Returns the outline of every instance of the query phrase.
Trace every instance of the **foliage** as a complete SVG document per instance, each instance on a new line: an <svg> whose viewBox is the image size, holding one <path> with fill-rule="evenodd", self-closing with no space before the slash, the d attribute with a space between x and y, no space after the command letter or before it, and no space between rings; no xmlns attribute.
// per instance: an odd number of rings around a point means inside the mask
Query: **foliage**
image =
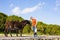
<svg viewBox="0 0 60 40"><path fill-rule="evenodd" d="M7 16L7 15L1 12L0 13L0 31L3 31L4 29Z"/></svg>
<svg viewBox="0 0 60 40"><path fill-rule="evenodd" d="M21 17L17 17L19 16L11 15L13 16L7 16L9 17L5 20L7 21L17 21L22 22L20 21L25 20Z"/></svg>
<svg viewBox="0 0 60 40"><path fill-rule="evenodd" d="M32 28L28 25L26 25L23 30L23 33L30 33L31 29Z"/></svg>
<svg viewBox="0 0 60 40"><path fill-rule="evenodd" d="M42 34L49 35L60 35L60 26L58 25L49 24L49 25L42 22L38 22L37 25L38 33L39 31L41 35L42 32Z"/></svg>

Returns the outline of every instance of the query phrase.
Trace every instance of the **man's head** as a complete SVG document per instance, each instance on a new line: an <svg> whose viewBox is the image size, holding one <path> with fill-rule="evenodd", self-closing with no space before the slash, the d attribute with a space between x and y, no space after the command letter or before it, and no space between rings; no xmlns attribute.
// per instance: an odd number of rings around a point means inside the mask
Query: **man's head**
<svg viewBox="0 0 60 40"><path fill-rule="evenodd" d="M32 15L30 18L31 19L33 19Z"/></svg>

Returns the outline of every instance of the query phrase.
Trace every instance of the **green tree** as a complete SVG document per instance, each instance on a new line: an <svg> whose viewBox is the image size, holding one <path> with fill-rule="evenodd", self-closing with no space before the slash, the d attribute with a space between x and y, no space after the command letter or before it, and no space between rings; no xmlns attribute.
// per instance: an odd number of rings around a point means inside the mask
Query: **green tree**
<svg viewBox="0 0 60 40"><path fill-rule="evenodd" d="M38 33L42 34L43 36L43 34L48 35L60 35L60 26L55 24L56 25L52 24L47 24L39 21L38 23L37 21L37 27Z"/></svg>
<svg viewBox="0 0 60 40"><path fill-rule="evenodd" d="M1 12L0 13L0 31L3 31L4 29L7 16L7 15Z"/></svg>
<svg viewBox="0 0 60 40"><path fill-rule="evenodd" d="M40 31L40 35L42 32L42 34L46 34L45 30L46 31L47 24L46 24L42 22L37 22L37 29L39 33Z"/></svg>
<svg viewBox="0 0 60 40"><path fill-rule="evenodd" d="M23 30L23 33L30 33L31 29L32 28L28 25L26 25Z"/></svg>
<svg viewBox="0 0 60 40"><path fill-rule="evenodd" d="M25 20L21 17L17 17L19 16L11 15L13 16L7 16L9 17L5 20L7 21L17 21L22 22L20 21Z"/></svg>

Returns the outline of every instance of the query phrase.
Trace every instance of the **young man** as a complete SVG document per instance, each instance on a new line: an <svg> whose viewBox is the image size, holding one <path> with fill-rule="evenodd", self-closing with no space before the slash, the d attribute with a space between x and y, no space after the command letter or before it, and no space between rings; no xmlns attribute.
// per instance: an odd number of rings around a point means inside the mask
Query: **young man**
<svg viewBox="0 0 60 40"><path fill-rule="evenodd" d="M30 17L32 23L32 27L34 32L34 37L38 36L37 35L37 31L36 24L36 19L32 17Z"/></svg>

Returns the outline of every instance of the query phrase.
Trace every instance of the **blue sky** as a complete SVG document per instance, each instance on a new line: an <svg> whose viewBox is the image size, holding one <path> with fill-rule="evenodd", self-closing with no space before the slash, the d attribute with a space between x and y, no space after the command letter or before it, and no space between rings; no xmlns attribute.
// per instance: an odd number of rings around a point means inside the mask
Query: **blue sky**
<svg viewBox="0 0 60 40"><path fill-rule="evenodd" d="M36 18L38 20L36 21L41 21L48 24L56 24L60 25L60 0L0 0L0 12L2 12L10 16L11 15L15 15L23 17L25 19L31 20L30 19L31 15L32 16Z"/></svg>

